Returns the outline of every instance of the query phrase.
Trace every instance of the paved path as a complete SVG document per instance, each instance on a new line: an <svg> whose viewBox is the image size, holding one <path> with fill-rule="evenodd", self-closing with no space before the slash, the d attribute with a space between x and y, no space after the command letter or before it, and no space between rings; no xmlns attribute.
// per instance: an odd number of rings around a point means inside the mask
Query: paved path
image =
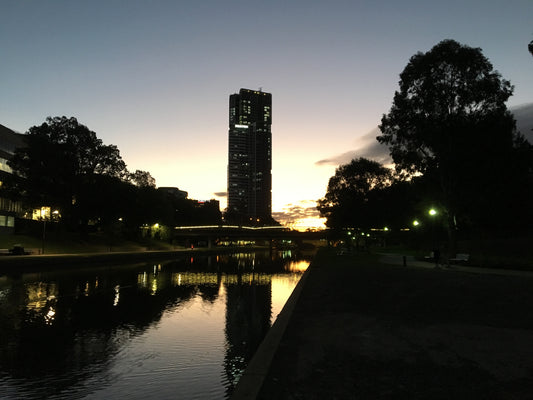
<svg viewBox="0 0 533 400"><path fill-rule="evenodd" d="M459 264L447 265L441 264L438 268L450 271L481 274L500 275L512 276L531 277L533 278L533 271L508 269L488 268L470 266ZM400 265L404 265L404 256L400 254L379 254L379 261L385 264ZM425 261L417 260L412 256L405 256L405 263L407 267L415 267L429 269L435 269L436 267L434 263Z"/></svg>
<svg viewBox="0 0 533 400"><path fill-rule="evenodd" d="M252 399L533 399L533 279L529 273L473 273L467 267L435 268L430 264L415 264L413 259L403 268L403 260L391 256L378 262L379 256L339 256L322 254L315 259L310 268L300 294L269 368L264 369L264 382L257 396L239 397Z"/></svg>

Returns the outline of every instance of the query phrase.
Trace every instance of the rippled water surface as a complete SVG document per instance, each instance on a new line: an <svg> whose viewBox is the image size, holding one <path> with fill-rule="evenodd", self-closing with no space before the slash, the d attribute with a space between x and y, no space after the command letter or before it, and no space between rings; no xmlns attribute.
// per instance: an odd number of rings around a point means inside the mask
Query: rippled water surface
<svg viewBox="0 0 533 400"><path fill-rule="evenodd" d="M309 262L284 251L273 256L261 253L189 257L163 263L77 269L73 266L68 270L0 276L0 399L221 399L229 396L252 355L285 303Z"/></svg>

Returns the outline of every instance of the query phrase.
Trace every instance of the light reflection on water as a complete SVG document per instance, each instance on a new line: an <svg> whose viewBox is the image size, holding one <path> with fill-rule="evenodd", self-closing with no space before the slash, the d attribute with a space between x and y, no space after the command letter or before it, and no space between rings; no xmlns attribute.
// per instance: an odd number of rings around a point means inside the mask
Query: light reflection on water
<svg viewBox="0 0 533 400"><path fill-rule="evenodd" d="M5 399L73 399L134 399L157 398L218 399L228 397L251 357L309 263L288 253L281 257L250 253L245 254L187 258L166 263L89 269L80 271L60 271L0 277L0 398Z"/></svg>

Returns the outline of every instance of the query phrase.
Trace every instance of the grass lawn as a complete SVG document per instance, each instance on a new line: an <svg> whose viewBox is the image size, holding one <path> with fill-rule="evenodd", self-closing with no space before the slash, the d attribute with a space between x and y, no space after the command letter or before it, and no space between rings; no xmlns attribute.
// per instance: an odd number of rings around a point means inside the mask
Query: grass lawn
<svg viewBox="0 0 533 400"><path fill-rule="evenodd" d="M50 234L45 239L44 246L45 254L61 254L94 253L128 251L161 250L171 250L174 248L171 244L154 240L144 240L143 243L113 238L112 240L103 235L91 234L86 237L82 238L77 234ZM0 235L0 249L11 249L15 245L22 245L26 251L31 251L35 254L41 254L43 246L43 238L29 235Z"/></svg>
<svg viewBox="0 0 533 400"><path fill-rule="evenodd" d="M502 239L468 240L458 241L456 248L456 253L464 253L469 254L469 260L468 265L492 268L528 270L533 270L533 237L513 237ZM399 254L409 256L413 256L418 259L423 260L425 256L428 256L432 250L430 247L419 248L396 245L397 246L375 247L370 250L375 253ZM446 255L446 250L440 249L444 258Z"/></svg>

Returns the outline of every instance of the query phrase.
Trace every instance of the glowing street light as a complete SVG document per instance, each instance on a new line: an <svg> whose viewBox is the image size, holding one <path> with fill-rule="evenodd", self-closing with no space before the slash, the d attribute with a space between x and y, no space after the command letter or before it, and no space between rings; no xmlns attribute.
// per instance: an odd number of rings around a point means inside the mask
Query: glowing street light
<svg viewBox="0 0 533 400"><path fill-rule="evenodd" d="M413 222L413 226L417 227L418 225L419 227L420 223L418 220L414 220Z"/></svg>
<svg viewBox="0 0 533 400"><path fill-rule="evenodd" d="M435 220L432 218L431 225L431 236L433 244L434 249L436 245L435 242ZM434 217L437 215L437 211L433 208L431 208L428 212L428 213L431 217Z"/></svg>

